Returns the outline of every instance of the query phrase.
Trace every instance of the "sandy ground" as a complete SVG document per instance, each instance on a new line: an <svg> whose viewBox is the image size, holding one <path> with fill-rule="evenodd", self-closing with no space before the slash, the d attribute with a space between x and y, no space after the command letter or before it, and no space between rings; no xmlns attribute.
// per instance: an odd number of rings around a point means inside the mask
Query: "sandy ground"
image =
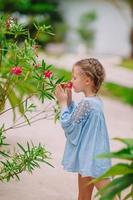
<svg viewBox="0 0 133 200"><path fill-rule="evenodd" d="M65 139L63 131L61 128L59 123L55 124L53 121L49 120L38 121L38 122L30 127L25 127L20 129L16 129L7 133L7 141L13 145L17 142L25 143L28 140L32 140L36 145L40 142L46 146L47 150L52 153L52 158L51 162L55 168L52 168L44 164L41 165L41 169L38 169L34 171L33 175L29 175L28 173L23 173L21 176L21 181L14 180L9 183L0 183L0 200L62 200L77 200L77 175L72 173L66 172L63 169L61 165L62 156L64 148L65 143ZM108 127L110 139L111 146L111 150L116 150L120 148L121 144L112 140L111 138L116 137L133 137L133 108L116 101L105 98L103 99L105 110L106 119ZM9 113L6 117L6 121L9 122L11 117ZM75 95L74 98L76 100L80 100L81 96ZM93 194L96 192L95 189Z"/></svg>

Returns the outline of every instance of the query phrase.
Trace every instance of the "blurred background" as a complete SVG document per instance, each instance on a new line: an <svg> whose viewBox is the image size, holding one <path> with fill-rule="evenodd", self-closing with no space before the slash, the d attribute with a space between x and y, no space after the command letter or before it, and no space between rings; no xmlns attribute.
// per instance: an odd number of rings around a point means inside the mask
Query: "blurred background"
<svg viewBox="0 0 133 200"><path fill-rule="evenodd" d="M45 25L51 25L54 35L40 34L38 38L39 50L39 55L38 60L44 59L47 63L54 64L56 73L60 76L64 76L67 80L71 80L71 73L72 65L78 60L87 57L94 57L99 59L104 66L106 71L106 79L101 89L100 94L105 106L105 111L111 144L111 150L118 150L121 146L118 142L112 141L112 137L133 137L133 0L66 0L68 1L59 0L0 0L0 15L4 15L11 16L15 18L26 27L28 27L31 35L35 37L35 28L33 24ZM65 141L62 129L59 124L55 124L51 121L41 121L30 127L25 127L20 130L8 133L8 139L11 144L15 144L17 140L24 141L28 139L44 142L52 154L55 170L45 166L35 172L33 176L22 174L22 180L18 183L14 181L5 185L0 183L1 187L0 194L2 200L16 200L20 199L33 200L35 199L42 200L46 199L51 200L72 200L76 199L77 186L75 185L76 179L75 175L64 172L60 164L62 157ZM77 102L83 97L74 93L73 97ZM20 44L22 39L20 35ZM8 115L7 120L11 117Z"/></svg>
<svg viewBox="0 0 133 200"><path fill-rule="evenodd" d="M109 55L116 55L126 57L133 56L133 38L132 21L133 15L132 0L93 0L95 1L87 0L71 0L73 1L51 0L47 1L43 0L17 0L19 1L11 0L6 1L2 0L0 2L0 8L1 14L3 13L9 15L9 14L18 19L22 23L30 28L30 32L34 35L34 30L33 23L36 22L40 24L51 24L53 28L53 32L56 33L54 37L44 35L40 35L39 39L39 43L45 48L49 44L65 44L64 50L69 51L73 53L83 53L82 51L93 53Z"/></svg>

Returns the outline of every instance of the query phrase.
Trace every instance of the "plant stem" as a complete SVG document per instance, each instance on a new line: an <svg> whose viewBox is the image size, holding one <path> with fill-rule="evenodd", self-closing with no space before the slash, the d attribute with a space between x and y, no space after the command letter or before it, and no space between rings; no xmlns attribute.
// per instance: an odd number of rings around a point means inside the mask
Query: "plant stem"
<svg viewBox="0 0 133 200"><path fill-rule="evenodd" d="M25 120L24 122L22 122L16 125L17 126L12 126L6 129L4 129L4 133L5 132L11 129L21 128L26 126L29 124L25 124ZM32 124L38 121L45 119L47 119L47 116L43 116L45 117L42 117L32 121L30 121L30 124ZM52 113L51 118L53 115ZM49 115L49 117L50 117L50 116ZM30 120L31 120L31 119L30 118Z"/></svg>
<svg viewBox="0 0 133 200"><path fill-rule="evenodd" d="M27 120L29 120L30 122L30 124L32 124L36 122L36 121L40 121L42 119L47 119L48 117L52 117L53 115L53 113L48 115L48 114L48 111L50 114L52 110L47 110L48 108L47 106L47 109L40 112L34 115ZM21 122L15 125L13 125L3 130L5 131L5 132L11 129L19 128L29 125L25 122L27 121L22 121L24 122ZM43 117L33 120L35 118L40 115L44 113L46 113L47 115L46 115ZM32 120L34 121L30 121L31 120Z"/></svg>
<svg viewBox="0 0 133 200"><path fill-rule="evenodd" d="M0 66L1 68L2 58L2 45L0 43Z"/></svg>
<svg viewBox="0 0 133 200"><path fill-rule="evenodd" d="M133 185L132 183L131 190L131 196L132 200L133 200Z"/></svg>
<svg viewBox="0 0 133 200"><path fill-rule="evenodd" d="M27 100L31 98L34 94L32 94L32 95L26 98L26 99L15 106L8 109L0 113L0 115L1 115L17 107L22 104Z"/></svg>

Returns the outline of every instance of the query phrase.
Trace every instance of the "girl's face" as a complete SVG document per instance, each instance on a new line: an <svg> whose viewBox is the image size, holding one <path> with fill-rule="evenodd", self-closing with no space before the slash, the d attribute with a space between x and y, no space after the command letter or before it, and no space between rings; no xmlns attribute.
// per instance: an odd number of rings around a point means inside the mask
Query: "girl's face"
<svg viewBox="0 0 133 200"><path fill-rule="evenodd" d="M80 67L76 66L74 66L72 72L72 82L74 91L78 93L81 92L85 92L87 86L89 82L89 79L86 75L82 74Z"/></svg>

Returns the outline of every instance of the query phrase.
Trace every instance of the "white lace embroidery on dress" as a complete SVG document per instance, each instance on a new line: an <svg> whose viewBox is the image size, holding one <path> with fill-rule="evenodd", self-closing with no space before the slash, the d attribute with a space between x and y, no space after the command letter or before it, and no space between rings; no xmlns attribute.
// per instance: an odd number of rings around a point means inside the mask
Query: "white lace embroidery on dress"
<svg viewBox="0 0 133 200"><path fill-rule="evenodd" d="M81 101L78 105L77 109L75 111L72 116L72 120L77 123L79 123L84 119L87 117L91 107L90 106L89 102L87 101Z"/></svg>

